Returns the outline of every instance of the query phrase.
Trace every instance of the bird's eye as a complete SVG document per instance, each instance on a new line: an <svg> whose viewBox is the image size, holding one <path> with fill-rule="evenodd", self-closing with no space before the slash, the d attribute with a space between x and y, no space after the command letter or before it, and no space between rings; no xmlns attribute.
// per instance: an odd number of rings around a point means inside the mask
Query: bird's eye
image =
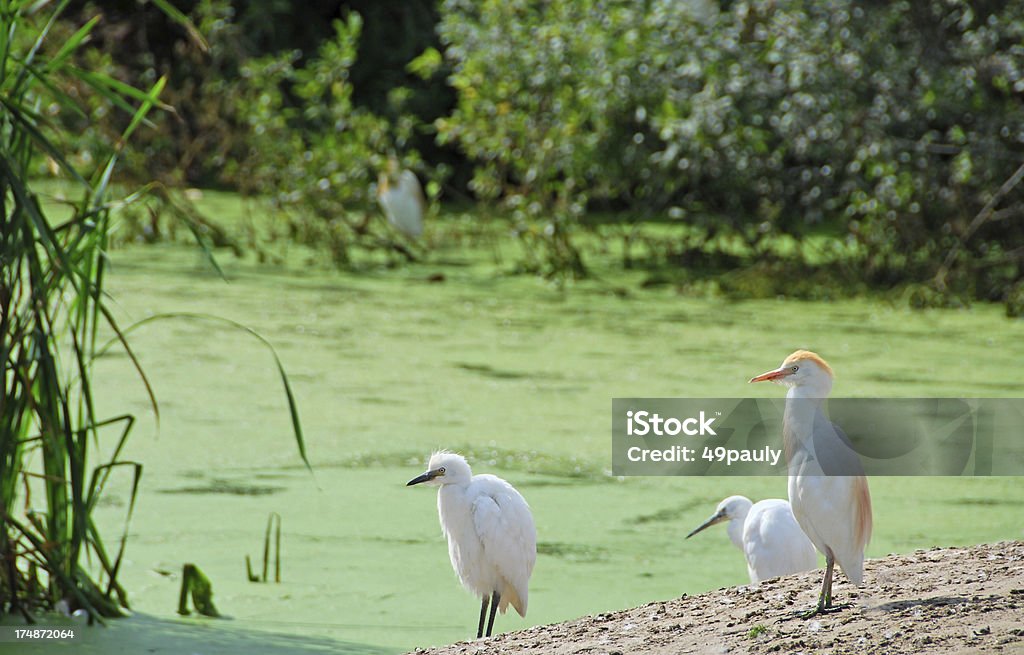
<svg viewBox="0 0 1024 655"><path fill-rule="evenodd" d="M438 470L439 474L444 474L446 471L445 467L440 467Z"/></svg>
<svg viewBox="0 0 1024 655"><path fill-rule="evenodd" d="M799 367L797 366L793 366L791 369L792 372L794 373L798 371Z"/></svg>

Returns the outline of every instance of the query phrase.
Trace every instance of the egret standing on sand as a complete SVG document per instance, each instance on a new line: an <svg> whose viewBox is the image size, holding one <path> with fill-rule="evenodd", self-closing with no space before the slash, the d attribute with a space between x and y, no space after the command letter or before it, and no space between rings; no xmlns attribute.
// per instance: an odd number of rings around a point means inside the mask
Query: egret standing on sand
<svg viewBox="0 0 1024 655"><path fill-rule="evenodd" d="M821 357L810 351L798 350L785 359L780 367L752 378L749 382L772 381L788 386L783 428L783 440L789 466L789 498L795 518L816 548L826 556L826 569L817 607L809 616L832 608L831 588L834 565L837 561L848 579L858 586L863 582L864 550L870 538L872 527L871 501L866 478L862 475L850 475L859 469L859 462L848 448L843 436L824 415L821 404L831 391L833 376L831 368ZM841 463L834 471L847 475L828 475L827 461Z"/></svg>
<svg viewBox="0 0 1024 655"><path fill-rule="evenodd" d="M408 482L407 487L422 483L438 487L438 508L441 526L448 542L451 563L464 587L482 599L477 638L484 635L484 622L490 596L490 613L485 636L491 636L496 610L504 614L510 603L524 618L527 610L528 584L536 559L536 532L530 508L521 494L505 480L489 474L473 475L464 457L450 452L438 452L431 455L426 472Z"/></svg>
<svg viewBox="0 0 1024 655"><path fill-rule="evenodd" d="M766 499L753 504L747 497L737 495L728 497L719 503L714 514L706 521L687 535L687 539L713 525L727 521L727 532L734 545L744 553L751 582L756 583L767 579L813 569L817 567L817 556L813 545L797 523L789 503L780 499Z"/></svg>
<svg viewBox="0 0 1024 655"><path fill-rule="evenodd" d="M381 172L378 177L377 198L390 224L405 235L412 238L417 238L423 233L423 219L426 205L421 186L415 174L407 169L400 169L397 160L389 159L387 172Z"/></svg>

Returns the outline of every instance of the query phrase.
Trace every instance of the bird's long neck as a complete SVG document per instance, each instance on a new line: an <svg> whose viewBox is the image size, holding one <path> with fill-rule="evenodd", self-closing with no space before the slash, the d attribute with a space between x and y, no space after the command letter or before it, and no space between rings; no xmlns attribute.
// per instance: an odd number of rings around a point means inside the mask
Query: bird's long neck
<svg viewBox="0 0 1024 655"><path fill-rule="evenodd" d="M727 532L730 539L735 546L741 550L744 550L743 536L746 513L742 516L734 517L729 520L727 524Z"/></svg>
<svg viewBox="0 0 1024 655"><path fill-rule="evenodd" d="M443 527L454 525L453 521L458 522L461 517L471 515L465 510L470 503L467 497L466 490L467 484L446 484L439 487L437 501L439 516Z"/></svg>
<svg viewBox="0 0 1024 655"><path fill-rule="evenodd" d="M802 458L814 458L814 448L813 439L815 422L822 413L822 404L830 389L819 387L806 387L801 385L792 387L788 390L784 415L783 434L784 447L787 461L792 465Z"/></svg>

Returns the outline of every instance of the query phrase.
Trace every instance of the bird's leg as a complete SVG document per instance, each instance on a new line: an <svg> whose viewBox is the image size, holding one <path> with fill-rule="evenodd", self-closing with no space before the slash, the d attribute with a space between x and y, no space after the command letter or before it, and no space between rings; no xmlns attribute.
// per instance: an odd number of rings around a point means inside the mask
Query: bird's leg
<svg viewBox="0 0 1024 655"><path fill-rule="evenodd" d="M477 637L478 639L483 636L484 622L488 606L488 597L485 595L482 600L480 615L479 619Z"/></svg>
<svg viewBox="0 0 1024 655"><path fill-rule="evenodd" d="M830 553L826 553L826 569L819 595L819 600L816 607L801 614L801 618L810 618L827 611L831 606L831 586L833 574L834 562L834 558Z"/></svg>
<svg viewBox="0 0 1024 655"><path fill-rule="evenodd" d="M491 635L496 612L497 611L500 599L500 594L496 591L494 591L491 600L491 607L486 636L490 637Z"/></svg>
<svg viewBox="0 0 1024 655"><path fill-rule="evenodd" d="M826 558L827 564L825 577L822 591L822 595L819 601L819 611L823 611L832 607L832 589L834 565L834 556L829 556Z"/></svg>

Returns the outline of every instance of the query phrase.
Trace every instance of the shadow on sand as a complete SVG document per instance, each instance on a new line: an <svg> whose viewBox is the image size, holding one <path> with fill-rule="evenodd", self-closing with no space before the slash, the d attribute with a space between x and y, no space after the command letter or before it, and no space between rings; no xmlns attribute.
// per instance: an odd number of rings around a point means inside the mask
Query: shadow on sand
<svg viewBox="0 0 1024 655"><path fill-rule="evenodd" d="M904 610L915 607L926 607L924 608L958 605L971 602L977 602L978 598L972 599L960 596L939 596L919 599L912 599L887 602L872 609L883 612ZM996 596L988 596L980 598L983 600L999 598Z"/></svg>

